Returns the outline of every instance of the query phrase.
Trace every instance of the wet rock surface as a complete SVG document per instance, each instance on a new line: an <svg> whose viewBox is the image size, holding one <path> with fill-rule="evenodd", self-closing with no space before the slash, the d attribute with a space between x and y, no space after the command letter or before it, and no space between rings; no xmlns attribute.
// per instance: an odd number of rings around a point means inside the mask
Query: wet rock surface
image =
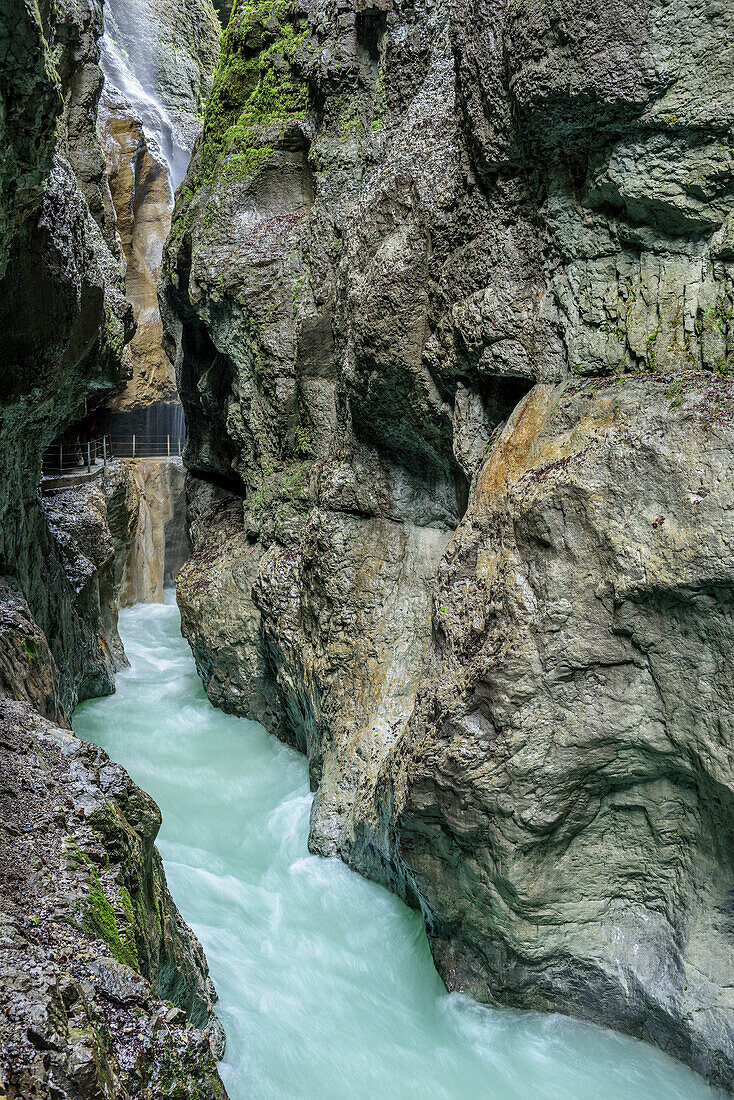
<svg viewBox="0 0 734 1100"><path fill-rule="evenodd" d="M42 504L55 552L62 566L64 576L73 593L73 601L84 649L78 656L82 673L77 686L77 701L114 692L114 673L128 665L117 629L117 591L113 569L114 547L108 520L106 498L101 482L95 481L79 486L44 493Z"/></svg>
<svg viewBox="0 0 734 1100"><path fill-rule="evenodd" d="M48 646L47 640L34 621L19 585L11 578L1 578L0 583L0 696L7 696L29 703L44 717L66 728L69 722L60 702L60 681L59 672Z"/></svg>
<svg viewBox="0 0 734 1100"><path fill-rule="evenodd" d="M728 977L713 961L732 952L726 905L729 853L728 513L732 289L731 10L702 2L453 4L273 4L235 3L199 142L178 200L164 266L163 324L187 415L193 555L178 586L183 624L212 702L255 718L308 753L315 798L310 841L314 850L337 854L423 907L438 967L449 985L493 1001L566 1011L642 1035L730 1088L734 1083Z"/></svg>
<svg viewBox="0 0 734 1100"><path fill-rule="evenodd" d="M185 476L182 462L175 458L138 460L114 460L98 471L95 479L60 489L46 488L41 501L55 553L74 596L74 607L86 652L78 655L84 674L77 687L78 700L113 693L115 672L128 665L117 629L117 609L139 602L162 602L164 584L174 581L190 550L185 518Z"/></svg>
<svg viewBox="0 0 734 1100"><path fill-rule="evenodd" d="M203 110L218 57L221 26L210 0L189 0L185 7L173 0L105 0L106 28L116 46L122 50L138 80L166 109L174 123L176 139L181 148L189 149L199 129L198 117Z"/></svg>
<svg viewBox="0 0 734 1100"><path fill-rule="evenodd" d="M220 24L209 0L198 0L184 8L167 0L108 0L102 58L105 81L97 121L105 159L119 251L124 264L126 294L132 305L137 329L125 352L131 376L122 392L106 404L105 430L129 440L131 433L151 434L150 425L179 407L174 370L163 350L163 335L157 295L164 244L170 229L174 195L185 174L193 142L201 127L201 115L219 53ZM172 425L166 421L166 428L155 427L157 453Z"/></svg>
<svg viewBox="0 0 734 1100"><path fill-rule="evenodd" d="M162 330L157 298L157 288L163 246L169 231L173 201L168 169L159 150L150 151L142 124L121 94L107 86L100 109L100 127L103 137L112 200L116 215L116 226L125 263L125 290L134 312L137 324L135 334L126 349L132 375L123 392L108 404L108 408L123 410L176 399L175 377L163 351Z"/></svg>
<svg viewBox="0 0 734 1100"><path fill-rule="evenodd" d="M118 606L125 607L140 602L163 602L165 584L174 582L190 551L190 545L186 523L185 473L182 461L175 458L150 459L119 461L111 464L103 480L107 518L115 549L114 570L114 584Z"/></svg>
<svg viewBox="0 0 734 1100"><path fill-rule="evenodd" d="M449 985L491 1001L569 1011L650 1039L721 1084L731 1085L733 1069L728 883L723 871L730 859L732 804L727 793L732 764L731 721L731 477L734 407L732 386L698 374L679 408L649 380L536 388L520 405L481 472L470 505L437 573L433 654L409 724L382 779L390 784L396 844L424 903L435 957Z"/></svg>
<svg viewBox="0 0 734 1100"><path fill-rule="evenodd" d="M71 733L44 720L30 705L5 699L0 702L0 970L0 1078L5 1096L25 1100L31 1097L154 1097L175 1094L186 1098L225 1097L213 1056L222 1050L222 1033L212 1009L212 991L202 950L172 904L154 841L161 819L156 806L100 749L82 743ZM181 1009L172 1010L169 998L175 999L204 1032L189 1025Z"/></svg>
<svg viewBox="0 0 734 1100"><path fill-rule="evenodd" d="M39 496L43 450L84 411L86 398L111 392L121 379L122 345L132 330L131 309L122 294L121 275L79 191L69 165L58 155L39 212L13 243L9 268L3 283L0 331L6 362L2 388L0 523L0 556L5 572L17 578L37 622L46 636L62 675L65 708L73 707L89 655L96 664L106 660L96 646L75 605L74 594L56 552Z"/></svg>

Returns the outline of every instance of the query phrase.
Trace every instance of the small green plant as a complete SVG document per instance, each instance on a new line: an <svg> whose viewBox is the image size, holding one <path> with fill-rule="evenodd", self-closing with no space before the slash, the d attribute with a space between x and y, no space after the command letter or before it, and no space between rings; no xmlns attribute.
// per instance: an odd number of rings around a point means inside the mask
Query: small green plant
<svg viewBox="0 0 734 1100"><path fill-rule="evenodd" d="M732 319L732 307L719 304L706 309L696 327L699 335L708 329L715 328L721 335L725 334L728 324Z"/></svg>
<svg viewBox="0 0 734 1100"><path fill-rule="evenodd" d="M303 456L308 453L310 445L310 438L308 429L302 426L296 427L295 436L295 446L297 453Z"/></svg>
<svg viewBox="0 0 734 1100"><path fill-rule="evenodd" d="M383 78L381 73L376 82L373 110L372 127L373 133L383 129L387 106L387 99L385 86Z"/></svg>
<svg viewBox="0 0 734 1100"><path fill-rule="evenodd" d="M730 354L717 360L713 365L714 371L722 380L729 381L734 378L734 357Z"/></svg>
<svg viewBox="0 0 734 1100"><path fill-rule="evenodd" d="M656 345L659 334L659 329L657 329L647 338L646 349L646 360L650 369L654 371L656 364Z"/></svg>

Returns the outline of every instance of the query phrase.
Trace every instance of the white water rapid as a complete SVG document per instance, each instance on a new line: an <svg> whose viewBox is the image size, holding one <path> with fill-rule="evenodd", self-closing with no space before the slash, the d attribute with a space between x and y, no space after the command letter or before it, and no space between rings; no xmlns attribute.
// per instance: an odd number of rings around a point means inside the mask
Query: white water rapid
<svg viewBox="0 0 734 1100"><path fill-rule="evenodd" d="M164 821L159 840L173 897L202 941L220 997L219 1011L229 1043L221 1072L232 1100L557 1100L712 1100L719 1095L688 1069L645 1044L561 1017L486 1008L445 991L433 966L420 916L337 861L312 857L305 848L310 802L305 759L267 734L261 726L214 710L203 693L187 643L180 636L177 607L142 604L120 613L120 630L132 667L119 675L117 695L83 704L73 718L77 734L104 747L161 806Z"/></svg>

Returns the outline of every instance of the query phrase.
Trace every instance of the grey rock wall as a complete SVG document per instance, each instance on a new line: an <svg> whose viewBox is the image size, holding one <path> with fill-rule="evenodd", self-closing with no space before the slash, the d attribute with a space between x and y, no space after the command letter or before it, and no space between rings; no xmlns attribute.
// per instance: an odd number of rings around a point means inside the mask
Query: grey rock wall
<svg viewBox="0 0 734 1100"><path fill-rule="evenodd" d="M732 12L728 5L689 0L642 4L520 0L506 5L460 0L456 3L235 4L187 184L179 194L165 264L164 324L188 420L191 528L196 549L178 584L184 626L212 702L255 718L308 753L315 798L310 843L390 885L423 909L437 964L448 985L496 1002L566 1011L646 1037L730 1088L734 1081L728 978L731 760L728 538L732 339Z"/></svg>
<svg viewBox="0 0 734 1100"><path fill-rule="evenodd" d="M727 866L731 858L731 654L730 499L734 389L701 374L679 408L648 379L536 388L516 410L480 474L472 500L439 570L435 590L433 651L411 720L385 772L395 844L421 894L435 957L448 984L490 1001L571 1012L651 1040L722 1085L732 1086L732 1012L727 969L731 951Z"/></svg>
<svg viewBox="0 0 734 1100"><path fill-rule="evenodd" d="M153 1096L178 1095L187 1100L226 1098L211 1051L222 1054L221 1029L212 1011L212 992L202 948L173 905L154 840L161 822L158 808L105 753L42 718L30 704L0 699L0 764L4 781L0 802L0 929L0 1086L9 1100L52 1096L61 1100L92 1100L109 1094L122 1100L141 1095L141 1086ZM207 1032L189 1027L183 1009L197 1024ZM48 796L49 789L62 792L56 802ZM182 1007L171 1010L170 997Z"/></svg>
<svg viewBox="0 0 734 1100"><path fill-rule="evenodd" d="M98 690L110 690L108 659L97 641L97 623L85 621L54 545L39 497L43 449L121 383L123 346L133 331L133 317L124 296L121 271L105 240L104 164L95 129L96 100L101 86L96 37L101 31L101 8L95 3L36 10L26 3L0 8L0 35L6 50L2 89L6 147L18 153L9 163L14 185L3 192L13 200L12 231L3 232L4 273L0 285L0 343L4 364L0 386L0 556L4 573L17 579L38 625L47 638L60 672L61 704L69 710L93 680Z"/></svg>

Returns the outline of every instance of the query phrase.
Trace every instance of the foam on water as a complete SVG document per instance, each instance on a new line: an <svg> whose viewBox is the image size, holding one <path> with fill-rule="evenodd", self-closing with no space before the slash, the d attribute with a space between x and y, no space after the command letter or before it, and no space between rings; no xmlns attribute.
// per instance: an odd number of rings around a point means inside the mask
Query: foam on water
<svg viewBox="0 0 734 1100"><path fill-rule="evenodd" d="M132 667L118 677L117 695L80 705L73 720L76 733L103 746L161 806L164 821L159 840L173 897L203 943L220 997L219 1011L229 1041L221 1072L232 1100L362 1100L475 1100L712 1100L719 1095L692 1072L645 1044L561 1017L486 1008L445 990L435 971L420 918L391 895L336 862L309 855L306 845L310 800L305 759L269 736L261 726L212 709L201 688L187 644L180 636L177 608L169 606L143 605L122 612L119 626Z"/></svg>

